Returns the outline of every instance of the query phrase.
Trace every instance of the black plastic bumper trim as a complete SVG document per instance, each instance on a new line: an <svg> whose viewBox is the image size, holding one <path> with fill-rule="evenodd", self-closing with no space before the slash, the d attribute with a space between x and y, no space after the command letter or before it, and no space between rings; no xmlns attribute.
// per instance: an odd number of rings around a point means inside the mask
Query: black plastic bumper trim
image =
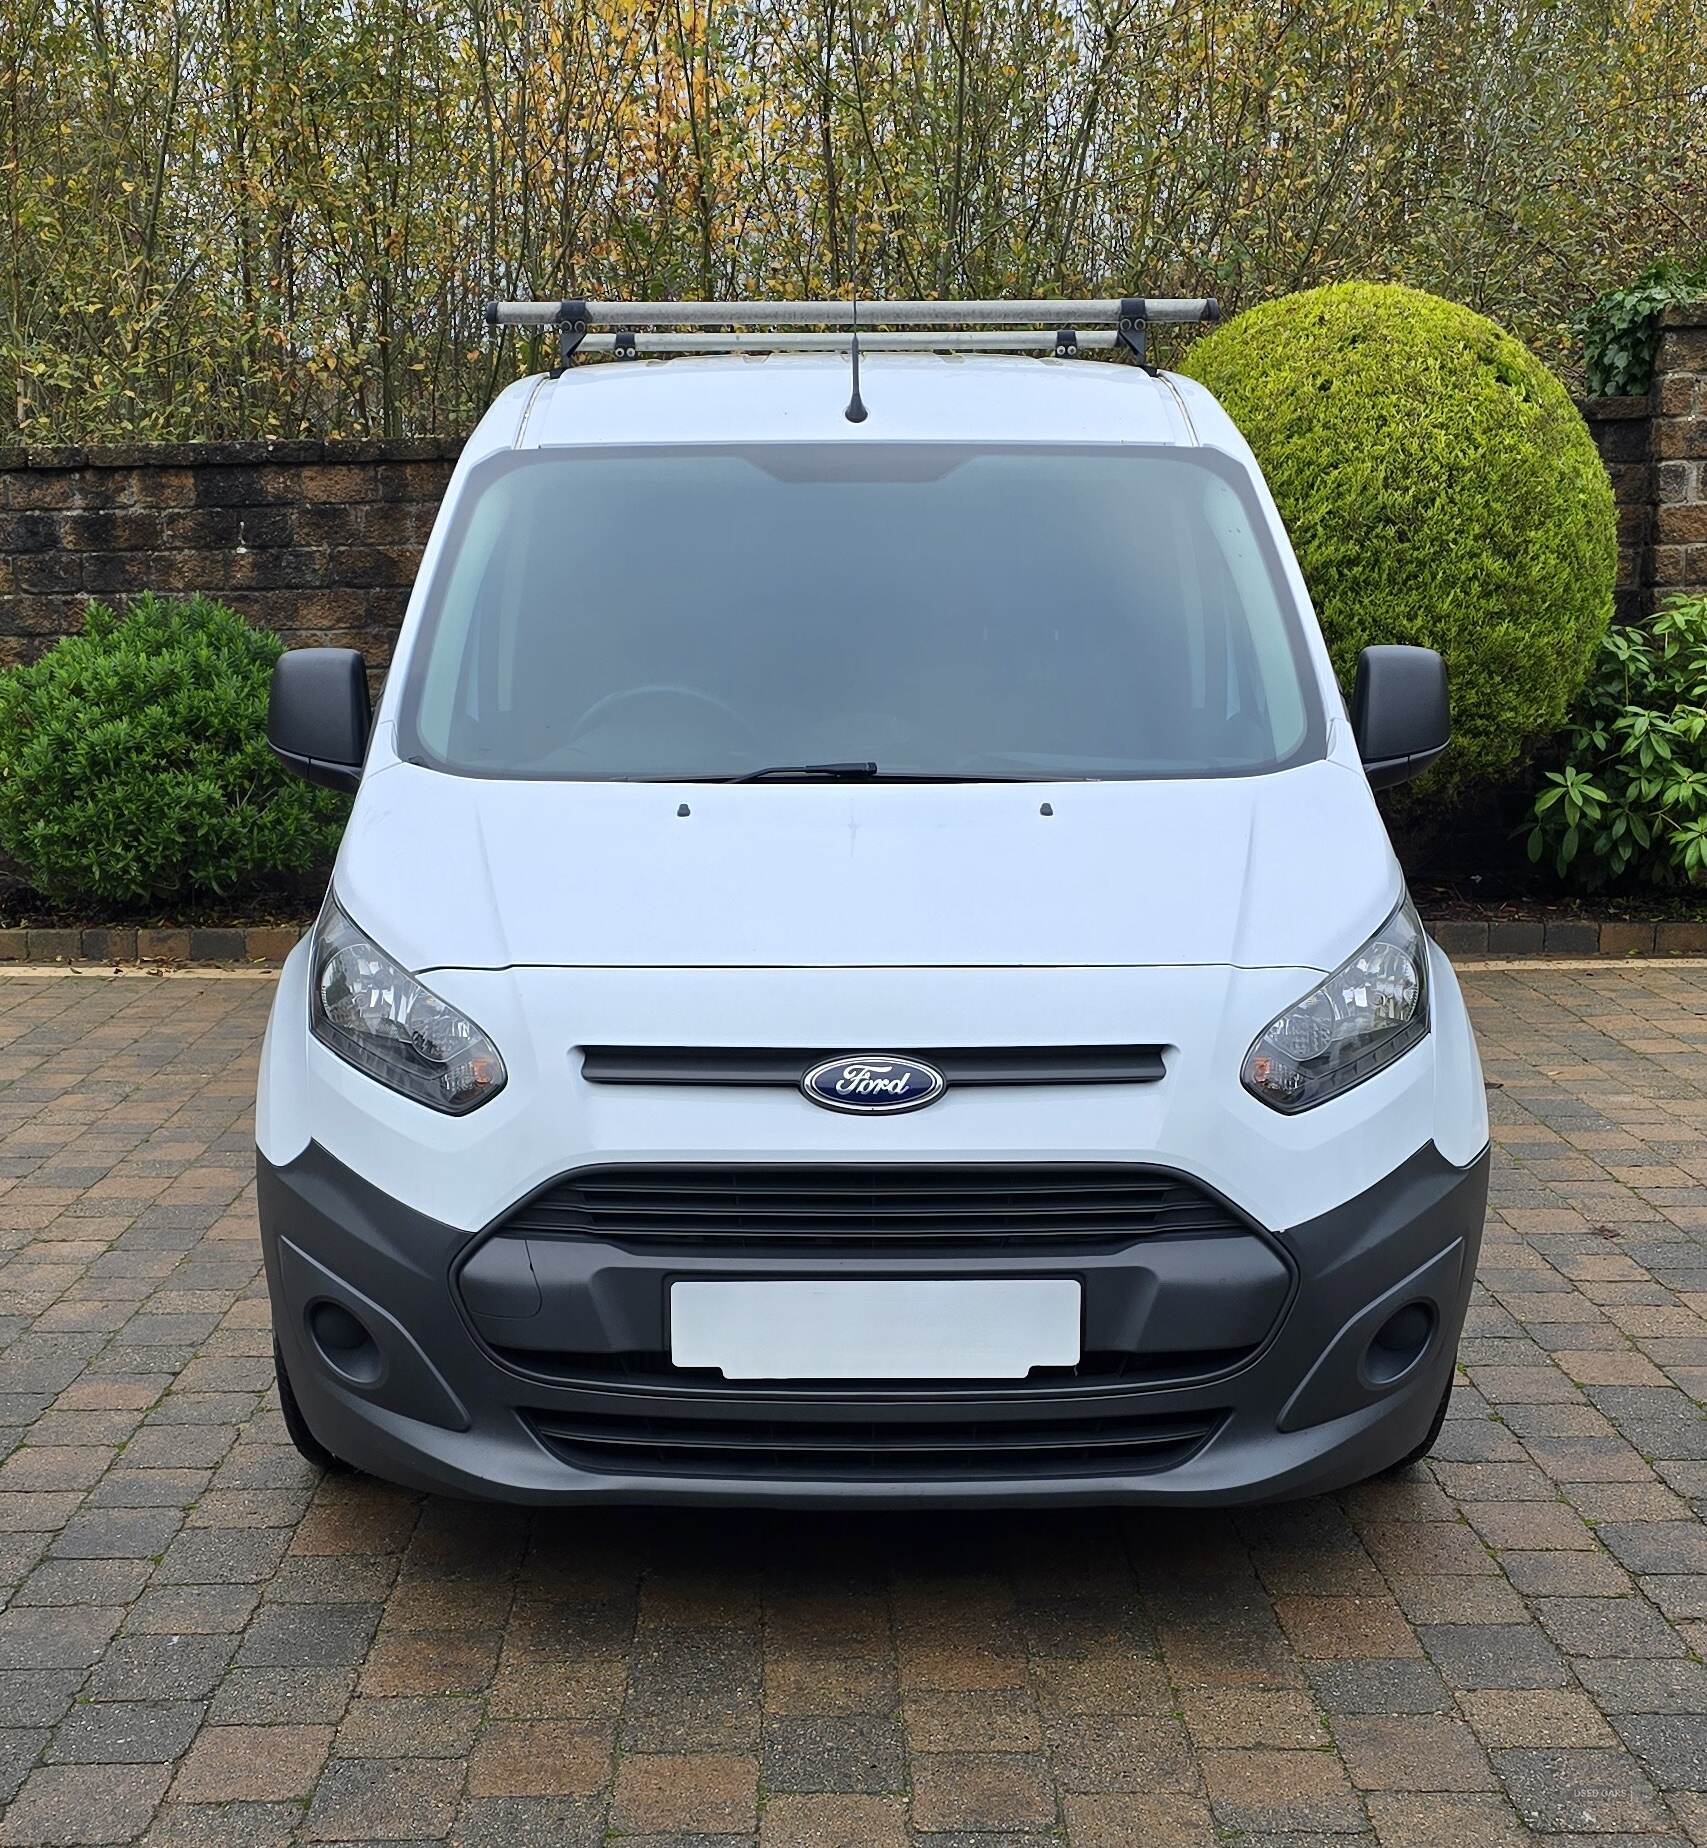
<svg viewBox="0 0 1707 1848"><path fill-rule="evenodd" d="M686 1086L797 1086L811 1067L837 1055L836 1048L586 1046L582 1050L582 1075L590 1083L621 1085ZM1129 1084L1159 1082L1166 1074L1162 1047L1156 1045L1056 1047L905 1049L936 1067L949 1085L994 1085Z"/></svg>
<svg viewBox="0 0 1707 1848"><path fill-rule="evenodd" d="M1265 1235L1287 1272L1291 1296L1259 1351L1222 1377L1087 1385L1065 1381L826 1391L741 1383L621 1386L523 1376L481 1340L456 1282L462 1263L483 1239L404 1206L313 1143L283 1166L258 1160L261 1240L277 1327L304 1416L320 1442L358 1467L417 1488L518 1501L801 1506L1008 1506L1102 1502L1232 1505L1323 1491L1369 1477L1408 1452L1424 1435L1448 1380L1480 1241L1489 1153L1459 1167L1427 1143L1391 1173L1321 1217ZM629 1280L635 1254L584 1240L553 1240L554 1250L587 1253L588 1278L613 1273L591 1305L601 1336L576 1348L616 1353L656 1347L659 1273L682 1267L682 1254L660 1253ZM910 1453L923 1467L848 1458L852 1468L819 1468L789 1438L831 1425L900 1439L919 1426L961 1427L976 1448L999 1427L1051 1426L1059 1441L978 1467L957 1441ZM381 1400L337 1377L314 1351L303 1320L320 1297L385 1308L368 1326L387 1353ZM1438 1310L1437 1335L1414 1365L1389 1381L1364 1366L1367 1320L1421 1291ZM411 1381L398 1332L416 1344L459 1407L458 1430L433 1422L432 1395ZM970 1253L929 1267L949 1274L1058 1273L1051 1258ZM1227 1314L1217 1295L1151 1329L1171 1346ZM716 1274L777 1274L776 1260L707 1251L698 1260ZM783 1269L859 1272L872 1264L826 1254ZM1153 1345L1141 1318L1115 1345L1146 1359ZM735 1437L733 1444L669 1443L697 1428ZM1129 1441L1173 1426L1182 1442L1148 1448ZM1243 1240L1204 1240L1204 1260L1226 1258ZM1177 1427L1221 1420L1196 1448ZM566 1435L549 1441L536 1421L550 1420ZM1118 1255L1091 1254L1119 1275ZM299 1255L325 1274L305 1279ZM518 1277L515 1308L530 1317ZM1143 1270L1142 1245L1125 1262Z"/></svg>

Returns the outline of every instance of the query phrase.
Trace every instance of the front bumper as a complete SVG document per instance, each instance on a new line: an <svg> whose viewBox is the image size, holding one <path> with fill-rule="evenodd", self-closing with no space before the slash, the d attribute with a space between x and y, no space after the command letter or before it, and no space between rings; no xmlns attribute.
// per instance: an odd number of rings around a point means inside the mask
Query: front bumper
<svg viewBox="0 0 1707 1848"><path fill-rule="evenodd" d="M1133 1240L1116 1248L734 1255L565 1240L535 1262L399 1204L313 1143L283 1166L258 1157L260 1225L276 1329L294 1389L313 1432L332 1452L370 1473L431 1491L510 1501L873 1507L1240 1503L1320 1493L1373 1475L1421 1442L1448 1383L1480 1246L1487 1182L1488 1151L1460 1169L1429 1143L1371 1188L1311 1221L1242 1238ZM665 1293L672 1278L822 1274L845 1276L1078 1276L1085 1289L1087 1365L1073 1375L998 1386L785 1387L692 1378L634 1358L662 1347ZM541 1317L576 1333L557 1351L510 1332Z"/></svg>

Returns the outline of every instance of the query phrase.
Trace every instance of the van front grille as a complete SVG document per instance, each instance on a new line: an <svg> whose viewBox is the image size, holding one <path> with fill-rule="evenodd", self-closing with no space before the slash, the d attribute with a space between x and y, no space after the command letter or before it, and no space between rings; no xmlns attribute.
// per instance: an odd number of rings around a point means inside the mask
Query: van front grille
<svg viewBox="0 0 1707 1848"><path fill-rule="evenodd" d="M1120 1242L1164 1236L1238 1236L1252 1230L1232 1209L1184 1177L1135 1165L749 1164L714 1166L600 1166L565 1175L516 1208L495 1231L527 1237L580 1236L624 1244L737 1245L744 1249L813 1245L857 1248L877 1246Z"/></svg>
<svg viewBox="0 0 1707 1848"><path fill-rule="evenodd" d="M1211 1437L1224 1414L947 1422L814 1422L636 1417L575 1412L530 1414L530 1428L550 1452L574 1467L599 1473L653 1476L808 1481L993 1481L1159 1473L1189 1460Z"/></svg>

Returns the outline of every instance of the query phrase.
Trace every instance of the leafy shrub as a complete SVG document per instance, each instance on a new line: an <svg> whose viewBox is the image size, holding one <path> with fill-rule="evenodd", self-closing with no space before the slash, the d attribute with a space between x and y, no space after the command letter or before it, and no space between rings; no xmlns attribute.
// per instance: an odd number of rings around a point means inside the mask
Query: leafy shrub
<svg viewBox="0 0 1707 1848"><path fill-rule="evenodd" d="M1658 263L1647 268L1632 286L1604 294L1572 323L1582 340L1586 365L1586 389L1592 395L1640 395L1649 392L1658 345L1661 317L1666 308L1707 297L1707 264L1690 271L1674 263Z"/></svg>
<svg viewBox="0 0 1707 1848"><path fill-rule="evenodd" d="M132 905L206 897L299 879L325 864L335 848L346 805L340 797L300 784L273 759L263 737L271 670L282 645L226 608L200 597L170 602L149 595L133 599L122 612L91 603L84 633L64 638L34 663L0 674L0 843L42 893L58 901Z"/></svg>
<svg viewBox="0 0 1707 1848"><path fill-rule="evenodd" d="M1707 879L1707 597L1672 599L1648 628L1618 627L1607 634L1563 742L1563 765L1547 772L1535 801L1527 845L1531 861L1549 860L1559 875L1592 889L1630 878L1668 886Z"/></svg>
<svg viewBox="0 0 1707 1848"><path fill-rule="evenodd" d="M1212 389L1251 443L1288 528L1340 677L1348 687L1359 650L1372 643L1427 644L1445 656L1451 679L1456 742L1423 788L1421 804L1435 809L1516 770L1533 740L1559 730L1609 620L1617 558L1614 504L1605 468L1565 389L1522 345L1479 314L1416 290L1389 285L1345 284L1307 291L1252 308L1191 348L1183 369Z"/></svg>

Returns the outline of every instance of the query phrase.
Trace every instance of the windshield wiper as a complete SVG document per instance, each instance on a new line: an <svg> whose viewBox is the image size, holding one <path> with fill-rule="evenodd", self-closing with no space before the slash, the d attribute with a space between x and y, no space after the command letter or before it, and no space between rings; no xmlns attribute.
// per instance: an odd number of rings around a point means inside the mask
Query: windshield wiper
<svg viewBox="0 0 1707 1848"><path fill-rule="evenodd" d="M699 775L659 774L633 779L643 781L736 784L791 780L861 783L974 783L1038 781L1044 779L1033 775L1008 772L884 771L871 759L764 766L744 773Z"/></svg>
<svg viewBox="0 0 1707 1848"><path fill-rule="evenodd" d="M720 779L730 783L746 783L794 777L831 781L858 781L874 779L879 773L877 762L868 760L802 764L788 764L769 766Z"/></svg>

